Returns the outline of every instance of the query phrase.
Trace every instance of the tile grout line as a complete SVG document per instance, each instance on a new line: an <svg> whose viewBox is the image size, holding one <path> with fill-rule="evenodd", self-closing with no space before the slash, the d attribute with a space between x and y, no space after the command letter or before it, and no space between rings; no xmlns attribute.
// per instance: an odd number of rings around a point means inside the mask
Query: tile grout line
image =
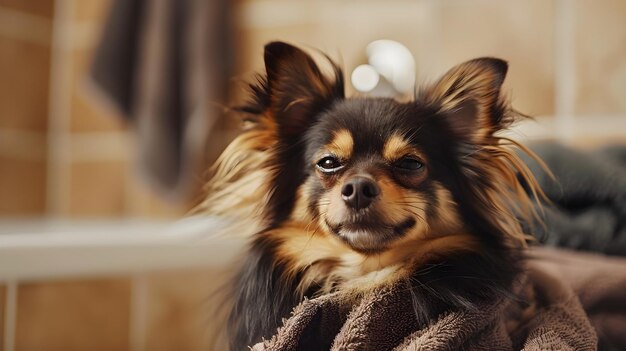
<svg viewBox="0 0 626 351"><path fill-rule="evenodd" d="M41 15L29 13L25 11L12 9L0 4L0 34L15 40L19 40L40 45L51 46L53 39L50 33L54 25L54 13L52 19ZM80 49L89 48L94 39L98 37L100 33L100 23L93 20L81 21L77 21L67 24L71 28L73 32L77 34L70 46L74 49Z"/></svg>
<svg viewBox="0 0 626 351"><path fill-rule="evenodd" d="M147 325L147 308L146 304L147 292L147 279L144 273L137 273L131 277L131 286L129 326L129 351L145 351L145 341Z"/></svg>
<svg viewBox="0 0 626 351"><path fill-rule="evenodd" d="M45 139L45 131L40 131L22 130L15 128L0 128L0 156L9 157L14 159L29 160L45 160L46 150Z"/></svg>
<svg viewBox="0 0 626 351"><path fill-rule="evenodd" d="M8 37L14 40L19 40L35 44L47 46L50 45L51 39L49 33L52 23L51 19L44 16L30 13L24 11L16 10L0 5L0 34Z"/></svg>
<svg viewBox="0 0 626 351"><path fill-rule="evenodd" d="M71 97L70 93L71 79L70 68L72 64L72 56L70 51L72 35L70 25L72 18L72 0L56 0L54 9L50 71L48 124L48 153L46 189L46 211L49 217L60 217L67 208L68 202L70 175L66 166L69 160L69 152L68 147L69 139L68 132Z"/></svg>
<svg viewBox="0 0 626 351"><path fill-rule="evenodd" d="M555 85L555 110L554 129L556 137L565 141L572 139L574 132L574 125L573 121L576 95L575 39L576 17L574 3L570 0L556 0L554 3L554 63L555 71L554 75Z"/></svg>
<svg viewBox="0 0 626 351"><path fill-rule="evenodd" d="M441 14L441 4L436 0L428 0L419 2L424 15L416 17L420 19L419 26L420 29L417 35L418 44L417 42L418 52L414 53L416 64L416 76L424 76L425 72L431 72L440 68L438 64L442 55L441 45L439 45L440 34L442 25Z"/></svg>
<svg viewBox="0 0 626 351"><path fill-rule="evenodd" d="M136 184L136 179L137 169L133 162L129 162L129 166L125 173L124 184L124 214L126 218L131 218L139 216L142 214L142 210L148 208L145 198L141 193L141 192L138 188L142 184ZM137 156L133 155L130 159L135 160Z"/></svg>
<svg viewBox="0 0 626 351"><path fill-rule="evenodd" d="M84 161L105 161L114 160L125 161L129 158L126 146L130 145L131 139L126 131L97 131L93 132L73 132L69 144L71 147L71 155L73 160ZM15 128L5 128L0 130L0 155L21 159L46 159L46 137L47 131L35 131L23 130Z"/></svg>
<svg viewBox="0 0 626 351"><path fill-rule="evenodd" d="M4 340L3 351L14 351L15 347L16 317L17 319L17 295L18 283L15 281L9 281L5 284L6 288L4 322Z"/></svg>

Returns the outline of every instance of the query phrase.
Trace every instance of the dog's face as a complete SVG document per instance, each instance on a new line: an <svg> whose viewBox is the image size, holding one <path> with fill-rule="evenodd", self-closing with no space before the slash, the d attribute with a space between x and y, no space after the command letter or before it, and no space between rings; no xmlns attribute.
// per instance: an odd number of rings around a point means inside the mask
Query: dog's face
<svg viewBox="0 0 626 351"><path fill-rule="evenodd" d="M533 207L526 190L541 196L534 179L512 148L526 149L512 140L495 134L519 118L499 91L508 69L505 61L489 58L474 59L454 67L434 83L421 89L410 102L368 97L345 98L342 71L330 61L335 76L325 75L308 54L290 45L276 41L265 46L265 73L250 88L250 101L237 109L246 115L246 130L229 145L218 161L208 197L200 208L209 213L237 218L234 229L254 233L234 290L235 300L229 322L235 334L233 349L240 349L274 333L280 322L304 298L337 291L346 303L355 302L377 287L390 286L403 279L410 291L419 325L433 320L450 308L465 310L479 301L506 296L518 272L519 249L527 240L516 216L528 217Z"/></svg>
<svg viewBox="0 0 626 351"><path fill-rule="evenodd" d="M321 226L359 252L380 252L401 239L424 235L438 218L455 218L457 213L449 200L449 193L436 177L440 160L448 163L454 160L442 160L446 154L436 152L439 142L432 137L443 133L432 119L434 112L415 104L403 104L390 99L353 99L338 101L320 115L318 121L306 133L306 158L309 175L303 194L308 197L308 209Z"/></svg>
<svg viewBox="0 0 626 351"><path fill-rule="evenodd" d="M402 245L409 240L435 235L442 235L459 229L460 217L471 217L471 212L462 213L463 202L472 203L481 192L466 192L467 187L480 187L481 172L488 173L489 162L482 166L473 154L494 144L493 134L505 124L505 107L500 96L500 88L507 70L505 61L487 58L469 61L452 69L438 81L417 94L414 101L402 103L392 99L372 98L345 98L341 71L335 67L335 78L331 79L324 75L309 55L286 43L272 43L266 46L265 57L267 76L254 90L254 102L248 112L264 117L268 121L266 128L274 131L276 141L270 167L273 171L268 213L275 224L303 213L327 233L361 253L377 253Z"/></svg>

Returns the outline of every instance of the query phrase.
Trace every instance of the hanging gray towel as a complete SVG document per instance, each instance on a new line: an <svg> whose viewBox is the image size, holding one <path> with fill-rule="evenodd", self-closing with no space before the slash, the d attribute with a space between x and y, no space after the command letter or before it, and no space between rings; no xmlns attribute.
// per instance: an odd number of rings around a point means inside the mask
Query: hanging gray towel
<svg viewBox="0 0 626 351"><path fill-rule="evenodd" d="M230 14L227 0L116 0L113 5L91 68L90 77L102 94L128 119L138 135L140 168L148 179L173 198L184 199L197 187L202 170L206 166L207 140L215 130L222 111L218 106L225 100L226 85L230 70ZM210 145L218 149L222 146L220 140L214 140Z"/></svg>

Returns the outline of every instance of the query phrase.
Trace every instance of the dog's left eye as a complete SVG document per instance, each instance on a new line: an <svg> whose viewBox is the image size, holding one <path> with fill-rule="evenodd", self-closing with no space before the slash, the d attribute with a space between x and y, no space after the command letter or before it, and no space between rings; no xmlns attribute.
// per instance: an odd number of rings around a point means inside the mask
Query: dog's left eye
<svg viewBox="0 0 626 351"><path fill-rule="evenodd" d="M396 167L403 170L414 171L421 169L423 167L423 163L421 162L417 159L409 157L405 157L396 162L395 167Z"/></svg>
<svg viewBox="0 0 626 351"><path fill-rule="evenodd" d="M327 156L318 161L317 166L319 170L325 173L330 173L335 172L342 168L343 168L343 166L340 161L336 158L332 156Z"/></svg>

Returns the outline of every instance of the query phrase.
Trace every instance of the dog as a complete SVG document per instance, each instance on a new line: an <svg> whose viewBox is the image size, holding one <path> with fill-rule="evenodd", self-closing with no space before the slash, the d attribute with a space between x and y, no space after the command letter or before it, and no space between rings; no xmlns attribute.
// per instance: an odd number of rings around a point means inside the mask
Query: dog
<svg viewBox="0 0 626 351"><path fill-rule="evenodd" d="M532 198L540 192L534 179L513 150L526 148L500 134L524 115L513 110L501 88L509 65L498 58L477 58L450 69L439 80L416 91L413 100L403 102L388 98L346 97L342 69L326 56L326 67L320 67L307 52L284 42L271 42L264 47L265 73L249 86L250 100L236 109L244 115L244 131L226 149L217 162L207 198L200 208L206 213L233 217L254 231L245 258L232 286L232 307L228 324L231 350L240 350L272 336L294 307L304 299L332 292L344 293L348 300L383 284L404 280L411 290L417 323L427 324L448 309L474 309L480 301L512 295L512 285L521 269L527 238L520 225L519 217L534 217Z"/></svg>

